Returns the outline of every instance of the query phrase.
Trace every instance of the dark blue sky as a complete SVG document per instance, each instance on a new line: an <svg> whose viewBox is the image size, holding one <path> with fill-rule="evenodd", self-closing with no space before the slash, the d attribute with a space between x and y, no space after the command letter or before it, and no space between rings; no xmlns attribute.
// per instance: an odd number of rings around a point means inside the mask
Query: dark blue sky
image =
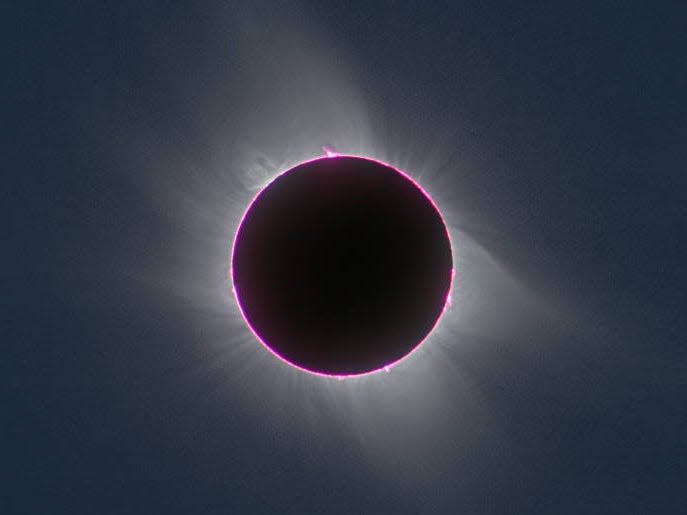
<svg viewBox="0 0 687 515"><path fill-rule="evenodd" d="M686 299L687 271L687 7L680 2L377 2L272 4L268 2L123 2L105 6L71 1L42 6L16 5L3 9L2 135L4 164L0 200L4 215L0 337L2 356L0 512L4 514L235 513L506 514L685 513L687 415ZM268 366L256 374L254 353L227 350L244 333L197 290L226 279L214 274L213 252L224 244L215 205L245 205L241 148L278 161L306 140L306 153L342 140L307 140L315 120L346 125L325 109L331 91L334 114L346 113L349 98L367 117L376 141L410 168L422 162L424 184L442 197L457 248L461 234L527 292L538 308L526 313L518 299L499 294L482 300L472 324L450 322L441 336L442 357L414 374L397 371L403 389L370 382L343 393L311 379L285 389ZM500 293L500 276L476 271L465 283ZM211 354L216 336L225 335L225 350Z"/></svg>

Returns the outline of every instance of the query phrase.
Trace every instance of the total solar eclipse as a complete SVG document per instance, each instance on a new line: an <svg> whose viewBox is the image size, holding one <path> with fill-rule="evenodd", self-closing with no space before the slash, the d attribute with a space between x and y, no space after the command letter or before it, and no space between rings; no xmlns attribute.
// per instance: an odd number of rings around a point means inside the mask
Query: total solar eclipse
<svg viewBox="0 0 687 515"><path fill-rule="evenodd" d="M258 340L277 356L294 367L313 373L340 377L364 374L389 367L411 353L432 331L444 310L451 286L453 266L450 239L442 217L429 196L407 175L384 163L358 156L332 156L304 162L279 175L256 196L244 214L234 238L230 271L234 294L245 321Z"/></svg>

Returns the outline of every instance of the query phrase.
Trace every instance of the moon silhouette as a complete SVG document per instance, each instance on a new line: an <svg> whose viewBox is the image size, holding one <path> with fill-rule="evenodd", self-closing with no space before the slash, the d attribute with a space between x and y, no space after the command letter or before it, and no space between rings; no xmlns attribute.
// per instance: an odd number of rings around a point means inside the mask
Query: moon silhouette
<svg viewBox="0 0 687 515"><path fill-rule="evenodd" d="M435 327L445 307L452 283L453 263L451 244L446 225L431 198L407 175L386 164L368 158L353 156L330 156L301 163L280 175L263 189L249 205L238 227L232 249L230 272L234 294L241 312L250 330L274 354L292 366L316 374L341 377L365 374L390 367L408 355L422 343Z"/></svg>

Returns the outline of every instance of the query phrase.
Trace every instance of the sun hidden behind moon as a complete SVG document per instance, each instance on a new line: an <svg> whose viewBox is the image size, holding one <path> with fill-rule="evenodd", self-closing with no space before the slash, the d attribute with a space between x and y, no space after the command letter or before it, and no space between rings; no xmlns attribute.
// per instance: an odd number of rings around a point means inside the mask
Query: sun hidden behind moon
<svg viewBox="0 0 687 515"><path fill-rule="evenodd" d="M242 315L251 331L268 350L290 365L309 373L339 377L355 376L389 368L415 350L434 329L446 305L453 277L452 249L446 226L434 202L409 176L386 164L364 157L331 155L299 164L280 175L259 192L247 208L236 232L232 249L230 273L235 296Z"/></svg>

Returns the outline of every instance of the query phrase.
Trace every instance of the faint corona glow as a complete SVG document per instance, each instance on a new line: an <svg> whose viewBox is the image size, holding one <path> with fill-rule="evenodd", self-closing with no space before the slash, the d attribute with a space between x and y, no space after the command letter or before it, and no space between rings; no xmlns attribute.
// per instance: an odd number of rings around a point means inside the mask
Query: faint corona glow
<svg viewBox="0 0 687 515"><path fill-rule="evenodd" d="M355 374L329 374L301 367L285 358L269 346L251 325L245 314L239 298L239 292L234 281L233 266L234 250L240 229L248 213L259 196L273 181L293 168L305 164L323 159L341 157L353 157L370 161L391 168L415 186L431 204L438 215L444 227L444 231L449 243L450 248L453 249L450 233L438 207L430 195L408 174L389 164L371 157L352 154L341 154L328 147L321 147L325 155L309 159L283 170L273 177L268 183L264 185L250 201L242 214L234 234L230 250L229 269L229 278L234 299L239 312L246 326L258 342L271 354L283 363L295 369L317 377L340 380L364 377L374 375L380 372L390 372L392 368L412 355L423 345L436 330L444 314L451 305L451 293L453 288L455 273L455 266L451 271L448 292L443 309L428 334L411 349L407 354L396 360L377 369Z"/></svg>

